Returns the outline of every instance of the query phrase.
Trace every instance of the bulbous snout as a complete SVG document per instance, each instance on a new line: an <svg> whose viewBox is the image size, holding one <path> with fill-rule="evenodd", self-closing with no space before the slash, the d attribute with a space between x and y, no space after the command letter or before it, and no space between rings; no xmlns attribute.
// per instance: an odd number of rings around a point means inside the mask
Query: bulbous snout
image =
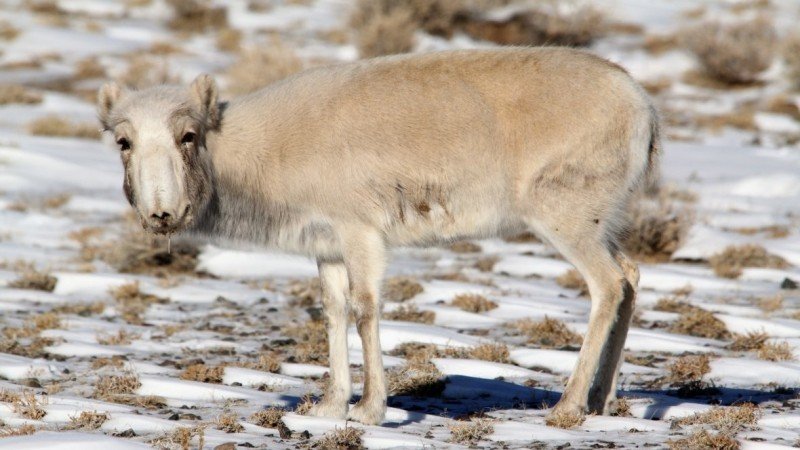
<svg viewBox="0 0 800 450"><path fill-rule="evenodd" d="M191 211L191 204L183 204L174 208L163 208L163 207L151 209L142 216L145 223L146 228L156 233L164 234L174 232L179 230L184 226Z"/></svg>

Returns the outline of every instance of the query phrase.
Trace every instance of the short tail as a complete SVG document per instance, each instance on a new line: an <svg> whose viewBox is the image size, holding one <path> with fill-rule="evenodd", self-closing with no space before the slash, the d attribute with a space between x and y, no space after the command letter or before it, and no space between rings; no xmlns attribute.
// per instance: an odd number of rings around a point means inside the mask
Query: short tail
<svg viewBox="0 0 800 450"><path fill-rule="evenodd" d="M655 107L651 105L650 110L651 115L650 120L650 141L648 151L648 160L644 175L644 189L646 194L653 194L659 191L661 178L660 165L660 160L662 152L660 130L660 120L659 115Z"/></svg>

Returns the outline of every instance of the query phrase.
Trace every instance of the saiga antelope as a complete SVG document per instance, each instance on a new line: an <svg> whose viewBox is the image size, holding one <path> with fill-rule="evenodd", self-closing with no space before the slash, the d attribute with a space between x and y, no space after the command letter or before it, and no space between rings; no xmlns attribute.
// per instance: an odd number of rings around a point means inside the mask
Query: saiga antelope
<svg viewBox="0 0 800 450"><path fill-rule="evenodd" d="M658 122L654 108L642 88L619 66L585 52L561 48L516 48L497 50L474 50L387 57L304 71L251 94L220 103L214 80L201 74L189 87L161 86L138 91L125 90L110 82L99 90L99 119L119 144L124 170L124 191L146 230L161 234L185 231L308 255L318 262L330 348L330 387L311 413L377 425L384 418L387 396L379 341L380 287L390 247L438 245L458 239L502 236L531 231L554 246L586 278L592 300L589 324L576 366L555 411L570 413L606 412L615 398L616 378L633 307L639 272L620 250L617 237L624 226L624 206L654 167L658 154ZM363 396L348 413L351 390L347 345L348 309L352 310L363 346L365 379Z"/></svg>

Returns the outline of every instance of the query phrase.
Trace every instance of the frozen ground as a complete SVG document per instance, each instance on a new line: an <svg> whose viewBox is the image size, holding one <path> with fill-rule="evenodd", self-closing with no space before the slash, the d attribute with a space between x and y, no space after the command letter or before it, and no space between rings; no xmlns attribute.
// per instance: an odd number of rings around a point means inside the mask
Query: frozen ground
<svg viewBox="0 0 800 450"><path fill-rule="evenodd" d="M84 96L55 88L79 60L95 54L113 76L127 55L172 37L162 23L169 10L157 0L128 14L122 1L64 0L57 2L74 16L66 26L45 22L14 1L4 2L0 17L22 30L13 41L0 41L0 83L40 83L41 104L0 106L0 323L5 335L54 310L58 323L41 325L23 344L37 338L44 346L32 354L4 345L0 365L0 436L32 424L37 433L0 439L0 449L147 448L157 439L178 429L203 428L205 449L231 441L243 448L292 448L312 442L335 428L363 427L366 448L460 448L450 441L449 426L458 419L482 414L493 421L493 431L476 445L486 448L605 448L662 447L692 430L670 426L673 420L720 405L751 401L761 406L761 419L737 436L743 449L793 447L800 443L800 399L800 293L786 287L787 280L800 281L800 147L787 138L800 127L789 115L758 114L754 131L726 129L714 133L675 126L668 129L662 167L667 186L693 193L694 223L687 238L668 263L643 263L636 319L627 341L628 359L622 368L620 395L631 405L628 416L590 417L571 430L546 426L545 415L557 400L577 356L577 347L543 348L527 343L504 325L523 318L561 320L577 333L585 332L590 302L575 289L563 288L554 280L572 268L540 242L477 241L478 252L460 253L447 248L398 250L388 272L417 278L424 290L405 302L435 313L433 324L383 320L381 334L387 368L405 364L393 350L405 343L428 343L444 348L472 347L487 342L504 342L510 349L507 363L448 357L433 358L433 364L447 378L443 393L434 397L392 396L386 421L379 428L288 413L282 418L292 435L283 439L277 430L250 423L251 414L268 406L295 407L305 394L319 395L325 378L325 364L291 362L286 327L306 323L316 304L303 305L292 286L315 276L315 263L299 257L203 245L196 273L154 275L119 273L103 261L86 256L87 242L112 249L122 240L127 208L121 189L121 169L116 152L98 140L30 136L25 124L52 112L81 121L93 121L93 106ZM320 32L340 27L349 13L346 1L320 0L313 2L288 2L258 14L248 13L243 1L230 1L230 23L256 42L261 28L280 33L303 59L350 60L358 56L354 46L321 40ZM675 81L660 99L674 110L726 109L741 99L773 94L782 85L775 70L767 71L765 84L728 93L711 91L677 80L695 63L681 51L654 56L638 48L631 37L610 37L595 43L595 50L621 64L645 82L665 78ZM729 350L730 339L705 338L668 331L678 313L654 310L658 300L678 292L686 302L714 313L730 333L766 332L771 343L787 343L795 357L781 362L759 359L755 352ZM600 2L608 15L663 33L678 28L682 12L696 3L687 1L606 1ZM705 261L730 245L756 243L791 263L784 269L746 268L738 279L718 278ZM215 49L212 36L200 35L174 42L183 52L173 58L172 70L186 81L201 71L221 71L233 58ZM688 354L711 354L704 391L687 394L660 380L676 357ZM94 399L95 385L110 374L138 378L133 396L159 396L156 406ZM141 291L167 300L146 306L137 324L126 320L109 291L137 280ZM20 276L20 261L50 273L58 280L52 292L8 287ZM185 367L199 362L224 368L219 382L199 382L179 378ZM477 314L448 305L457 294L481 294L498 306ZM7 393L34 392L45 414L35 419L26 416ZM452 42L420 35L420 49L483 45L459 35ZM780 24L798 22L797 7L790 2L773 2ZM107 419L96 429L74 427L81 412L107 413ZM284 357L277 374L255 367L260 355L273 352ZM218 418L231 412L243 428L233 434L217 428ZM350 330L351 361L359 380L361 353L356 333ZM486 272L474 267L491 256L497 262ZM100 80L90 80L81 89L92 91ZM89 311L63 305L100 305ZM764 301L779 295L777 309ZM398 308L398 303L387 303L387 312Z"/></svg>

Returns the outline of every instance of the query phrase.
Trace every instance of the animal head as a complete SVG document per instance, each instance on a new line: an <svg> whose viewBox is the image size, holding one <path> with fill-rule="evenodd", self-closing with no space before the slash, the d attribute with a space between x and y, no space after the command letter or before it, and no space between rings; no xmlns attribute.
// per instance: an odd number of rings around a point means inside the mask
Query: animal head
<svg viewBox="0 0 800 450"><path fill-rule="evenodd" d="M178 232L186 228L208 205L212 190L212 173L211 158L205 144L207 133L219 126L220 109L217 100L217 86L209 75L199 75L190 86L158 86L139 91L123 89L115 83L106 83L98 92L98 108L99 118L105 130L112 133L119 149L124 169L123 189L129 202L136 211L143 227L152 233L167 234Z"/></svg>

